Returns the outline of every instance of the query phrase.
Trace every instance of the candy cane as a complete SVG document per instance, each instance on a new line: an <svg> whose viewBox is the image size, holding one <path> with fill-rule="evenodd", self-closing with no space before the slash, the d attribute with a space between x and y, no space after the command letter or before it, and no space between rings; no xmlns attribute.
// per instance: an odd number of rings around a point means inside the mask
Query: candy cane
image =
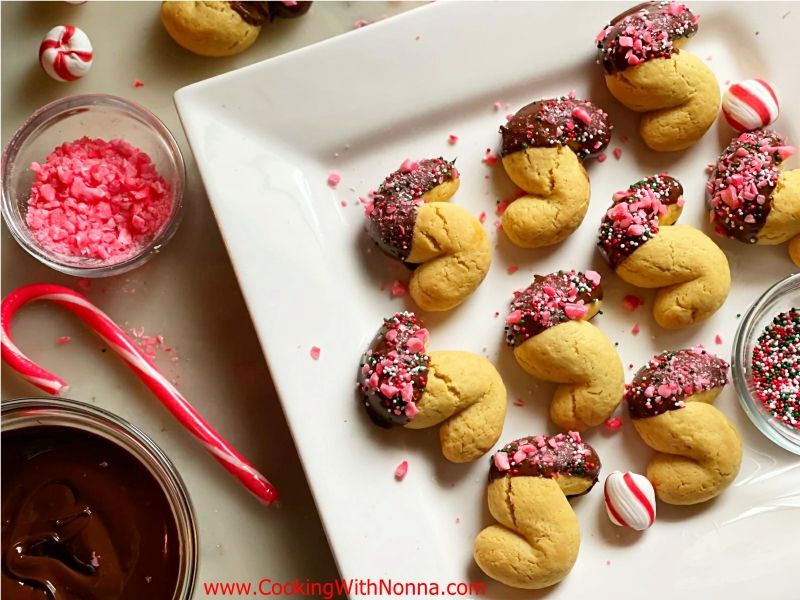
<svg viewBox="0 0 800 600"><path fill-rule="evenodd" d="M35 284L22 287L10 293L4 298L0 307L0 323L2 327L2 360L25 379L48 393L55 395L66 391L69 387L64 380L46 370L25 356L13 342L10 331L14 314L30 301L49 300L75 314L115 351L132 369L181 424L200 441L213 457L263 503L270 505L278 499L278 493L275 487L209 425L174 386L158 370L149 358L143 354L119 326L81 294L61 286L45 284Z"/></svg>

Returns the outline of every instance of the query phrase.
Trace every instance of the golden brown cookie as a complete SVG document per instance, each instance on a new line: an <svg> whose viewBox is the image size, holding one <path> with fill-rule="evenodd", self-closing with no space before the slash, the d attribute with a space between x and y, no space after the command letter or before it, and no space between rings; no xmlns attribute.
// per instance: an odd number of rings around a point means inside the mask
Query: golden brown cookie
<svg viewBox="0 0 800 600"><path fill-rule="evenodd" d="M795 148L788 145L784 136L771 130L759 130L745 133L736 137L720 156L710 176L706 189L711 207L711 220L718 233L748 243L767 245L781 244L800 235L800 169L785 171L781 169L782 163L795 152ZM794 242L789 250L791 258L797 262L792 252L800 242Z"/></svg>
<svg viewBox="0 0 800 600"><path fill-rule="evenodd" d="M365 208L368 219L367 227L370 235L385 253L408 264L415 265L408 292L419 307L429 311L445 311L459 305L476 290L487 274L492 259L489 238L479 220L464 208L447 202L459 188L459 174L453 164L441 158L413 162L408 161L385 179L374 196L374 201Z"/></svg>
<svg viewBox="0 0 800 600"><path fill-rule="evenodd" d="M487 359L469 352L451 351L425 352L428 332L414 313L402 312L387 318L366 353L362 356L358 378L358 385L368 414L375 423L384 427L400 425L410 429L428 428L441 424L439 431L442 451L447 460L458 463L473 461L486 453L498 440L503 428L507 403L506 390L500 375Z"/></svg>
<svg viewBox="0 0 800 600"><path fill-rule="evenodd" d="M499 129L502 136L502 163L510 179L527 193L509 204L502 216L503 230L515 245L526 248L537 248L560 243L580 225L588 208L590 193L589 179L581 161L590 155L601 152L609 143L612 127L606 113L588 101L580 101L570 97L562 97L532 102L519 110L508 123Z"/></svg>
<svg viewBox="0 0 800 600"><path fill-rule="evenodd" d="M727 258L720 248L704 233L688 225L673 225L681 213L684 202L682 187L678 181L664 173L634 183L627 190L616 193L613 204L603 218L600 229L598 245L607 262L623 280L638 287L659 289L654 302L653 315L658 324L667 329L676 329L693 325L706 319L722 306L728 296L731 280Z"/></svg>
<svg viewBox="0 0 800 600"><path fill-rule="evenodd" d="M584 273L559 271L545 276L537 275L532 285L516 294L505 322L507 344L513 348L516 360L525 371L540 379L560 383L553 396L550 406L550 417L561 428L581 431L600 424L612 415L624 395L624 376L622 364L614 346L604 333L587 321L599 311L602 295L599 274L593 271Z"/></svg>
<svg viewBox="0 0 800 600"><path fill-rule="evenodd" d="M249 48L257 39L261 30L261 25L269 19L267 2L233 2L208 0L210 1L164 1L161 6L161 20L168 33L178 44L196 54L213 57L219 57L235 55Z"/></svg>
<svg viewBox="0 0 800 600"><path fill-rule="evenodd" d="M654 486L658 499L669 504L688 505L704 502L717 496L732 483L739 471L743 453L741 440L736 429L720 411L711 405L727 382L728 364L699 346L691 349L665 352L655 357L644 367L638 371L626 392L626 399L635 429L646 443L657 452L648 465L647 477Z"/></svg>
<svg viewBox="0 0 800 600"><path fill-rule="evenodd" d="M608 89L627 108L643 114L640 124L640 133L647 146L658 151L673 151L688 148L703 136L716 119L720 105L720 90L714 73L696 56L679 48L687 38L696 33L699 19L683 4L676 2L644 2L617 16L596 37Z"/></svg>
<svg viewBox="0 0 800 600"><path fill-rule="evenodd" d="M582 441L577 432L552 436L530 436L507 444L492 457L487 498L489 511L498 524L487 527L475 538L473 556L479 567L490 577L512 587L527 589L539 589L554 585L566 577L576 561L580 544L580 530L577 518L566 497L587 493L597 480L601 465L599 458L593 448Z"/></svg>

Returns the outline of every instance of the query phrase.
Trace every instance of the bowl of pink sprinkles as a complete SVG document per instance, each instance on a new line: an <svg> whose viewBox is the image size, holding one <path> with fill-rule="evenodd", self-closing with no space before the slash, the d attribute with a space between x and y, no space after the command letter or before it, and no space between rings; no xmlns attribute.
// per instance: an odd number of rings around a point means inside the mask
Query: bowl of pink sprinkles
<svg viewBox="0 0 800 600"><path fill-rule="evenodd" d="M12 235L27 252L55 270L84 277L101 277L128 271L142 264L159 252L176 231L180 221L186 169L177 143L165 125L147 109L121 98L102 94L67 96L40 108L17 131L6 147L2 159L2 213Z"/></svg>
<svg viewBox="0 0 800 600"><path fill-rule="evenodd" d="M732 375L741 406L755 426L770 440L789 451L800 455L800 274L795 274L773 285L750 307L740 322L733 344Z"/></svg>

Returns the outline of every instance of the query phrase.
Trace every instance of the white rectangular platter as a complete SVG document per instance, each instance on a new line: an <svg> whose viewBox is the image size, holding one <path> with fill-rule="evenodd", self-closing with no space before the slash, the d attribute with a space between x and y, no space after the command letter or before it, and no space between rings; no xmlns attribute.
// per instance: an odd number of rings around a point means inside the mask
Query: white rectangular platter
<svg viewBox="0 0 800 600"><path fill-rule="evenodd" d="M508 387L509 400L523 399L524 407L510 405L501 443L528 434L556 432L546 415L552 386L532 380L517 365L503 341L503 318L513 291L529 284L534 273L593 268L604 274L605 310L594 322L618 343L628 377L655 352L701 343L728 357L738 317L765 288L793 271L784 248L750 247L715 237L730 259L734 284L726 305L709 321L688 331L666 332L653 323L648 311L653 295L626 285L610 273L595 249L596 230L613 192L649 174L666 170L683 182L687 203L681 221L708 230L704 201L705 168L730 140L730 129L720 123L687 152L656 155L638 141L636 116L623 109L605 90L593 43L596 32L628 3L450 3L444 1L334 39L179 90L176 103L259 336L331 544L343 577L408 582L450 582L486 580L470 558L473 538L491 520L484 505L488 458L469 465L451 465L441 457L436 431L381 430L370 423L357 400L354 381L359 358L386 315L411 306L408 297L391 298L391 281L409 279L403 267L381 255L364 233L363 208L358 201L406 158L457 157L463 183L454 201L487 218L485 226L495 242L494 264L485 282L465 304L448 314L422 314L431 333L430 349L463 349L486 355L495 362ZM600 487L573 501L582 529L582 548L573 573L558 587L542 592L515 591L488 581L487 598L585 597L618 598L797 598L800 460L766 441L742 414L730 385L717 402L742 433L747 452L736 484L715 501L691 509L659 505L656 525L642 535L612 526L605 514ZM606 162L589 161L593 201L580 229L559 247L535 251L518 250L494 227L496 202L514 193L502 167L481 162L487 148L497 149L504 116L534 99L566 94L570 89L607 109L616 127ZM702 18L699 32L686 47L708 62L721 83L759 76L778 86L784 111L776 126L796 143L800 141L800 88L795 53L800 22L800 6L791 3L694 3ZM616 469L644 472L651 451L641 442L620 407L625 424L614 433L602 427L585 435L600 453L605 474ZM648 304L631 314L622 309L621 299L630 292L643 296ZM403 459L410 464L406 480L397 483L392 472ZM334 191L325 181L332 170L342 173L342 183ZM280 485L280 465L266 466ZM322 348L319 360L310 358L311 346ZM611 153L615 146L624 150L618 161Z"/></svg>

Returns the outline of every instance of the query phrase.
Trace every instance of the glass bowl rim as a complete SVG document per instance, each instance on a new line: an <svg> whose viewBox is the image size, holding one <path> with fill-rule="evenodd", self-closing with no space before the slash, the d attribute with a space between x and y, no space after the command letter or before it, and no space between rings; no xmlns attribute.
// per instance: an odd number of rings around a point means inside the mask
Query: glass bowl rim
<svg viewBox="0 0 800 600"><path fill-rule="evenodd" d="M758 431L768 439L782 448L794 454L800 455L800 430L795 434L789 434L789 428L779 423L771 424L773 418L761 413L759 401L751 393L748 387L746 373L746 361L750 359L745 354L745 348L754 333L755 317L763 308L789 291L794 288L800 289L800 273L795 273L784 278L773 284L754 301L744 314L737 328L733 344L732 369L733 381L739 402L743 410Z"/></svg>
<svg viewBox="0 0 800 600"><path fill-rule="evenodd" d="M61 415L77 417L79 422L70 421L62 426L80 429L99 436L91 427L117 433L112 438L102 436L125 450L141 462L145 462L142 455L148 457L146 467L162 487L172 509L176 524L182 538L181 555L184 566L182 577L178 579L173 600L189 600L192 596L196 582L199 564L199 539L196 516L188 489L177 468L165 452L149 435L129 421L107 410L91 404L71 399L59 397L28 396L3 401L0 405L2 431L9 431L37 425L39 420L35 418L30 422L17 427L10 426L9 419L19 412L24 413L19 417L24 418L25 411L40 411L53 418ZM137 452L131 451L130 445L137 446ZM83 427L87 421L92 425L88 428ZM119 437L125 438L124 444Z"/></svg>

